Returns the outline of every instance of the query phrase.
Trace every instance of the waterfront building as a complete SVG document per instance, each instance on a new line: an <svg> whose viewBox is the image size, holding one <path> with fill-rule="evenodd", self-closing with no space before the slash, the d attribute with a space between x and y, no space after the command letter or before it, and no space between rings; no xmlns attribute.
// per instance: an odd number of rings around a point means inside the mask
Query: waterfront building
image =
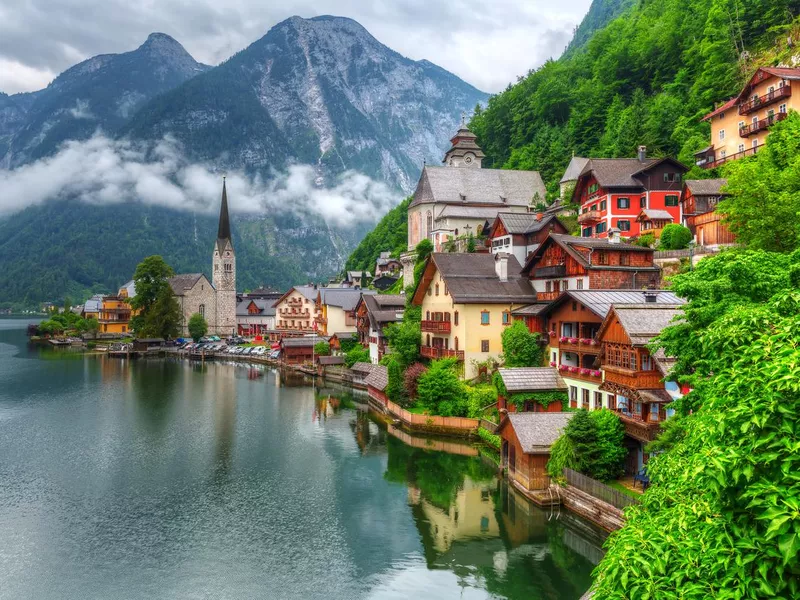
<svg viewBox="0 0 800 600"><path fill-rule="evenodd" d="M356 309L356 327L359 341L364 347L368 347L370 352L370 360L373 364L377 364L387 352L388 348L383 329L388 325L402 321L404 312L406 299L406 295L363 295Z"/></svg>
<svg viewBox="0 0 800 600"><path fill-rule="evenodd" d="M315 321L320 315L316 302L319 290L317 286L306 285L304 286L295 286L282 295L273 305L276 310L276 318L275 329L284 334L288 333L301 334L315 331L316 325Z"/></svg>
<svg viewBox="0 0 800 600"><path fill-rule="evenodd" d="M502 351L501 333L512 321L512 310L536 302L536 294L529 280L521 274L521 268L515 256L506 253L490 254L433 253L427 261L412 301L422 310L420 355L430 359L453 357L463 364L463 374L466 379L473 379L479 373L476 364L498 356Z"/></svg>
<svg viewBox="0 0 800 600"><path fill-rule="evenodd" d="M282 338L280 342L281 358L285 364L296 365L311 363L314 355L314 346L319 343L328 341L329 338L312 335L308 336L290 337Z"/></svg>
<svg viewBox="0 0 800 600"><path fill-rule="evenodd" d="M559 374L558 370L552 367L525 367L521 368L502 368L498 370L507 394L498 396L497 409L505 409L509 412L563 412L565 403L559 400L547 401L547 406L532 399L526 399L522 405L518 405L510 401L514 394L522 394L531 397L538 393L545 395L567 391L567 385Z"/></svg>
<svg viewBox="0 0 800 600"><path fill-rule="evenodd" d="M507 414L501 422L497 433L501 438L501 459L503 467L508 468L508 480L528 491L545 490L550 486L550 478L547 473L546 466L549 459L552 446L558 439L574 413L568 412L516 412Z"/></svg>
<svg viewBox="0 0 800 600"><path fill-rule="evenodd" d="M342 342L348 342L352 341L354 342L358 340L358 336L357 332L347 331L349 332L335 332L331 337L329 341L331 351L333 355L342 354Z"/></svg>
<svg viewBox="0 0 800 600"><path fill-rule="evenodd" d="M356 332L356 309L362 296L368 296L378 294L373 290L363 290L358 287L352 288L319 288L315 300L315 307L316 313L315 322L317 326L317 331L323 335L327 335L337 332Z"/></svg>
<svg viewBox="0 0 800 600"><path fill-rule="evenodd" d="M735 237L722 221L722 216L716 211L717 203L726 196L722 189L727 183L727 179L717 178L718 179L686 180L681 199L684 220L683 224L691 230L695 242L701 246L716 247L723 245L730 245L735 243Z"/></svg>
<svg viewBox="0 0 800 600"><path fill-rule="evenodd" d="M800 110L800 68L785 68L759 67L737 95L722 104L704 116L702 120L709 122L711 131L710 145L695 153L697 165L706 168L713 168L741 157L755 154L766 141L771 125L784 119L791 109Z"/></svg>
<svg viewBox="0 0 800 600"><path fill-rule="evenodd" d="M665 211L671 215L673 222L681 223L680 195L682 188L682 176L689 168L672 158L647 158L646 147L640 146L637 158L591 159L587 162L577 180L572 198L580 207L578 218L582 237L606 238L614 227L627 237L639 237L641 224L636 219L643 209Z"/></svg>
<svg viewBox="0 0 800 600"><path fill-rule="evenodd" d="M520 265L524 265L528 257L537 249L550 233L567 234L567 229L554 214L546 215L542 212L534 213L508 213L500 212L496 217L490 229L489 238L492 253L504 252L513 254L517 259Z"/></svg>
<svg viewBox="0 0 800 600"><path fill-rule="evenodd" d="M136 295L134 280L130 280L119 289L116 295L103 296L100 304L98 317L99 333L104 334L113 334L117 335L130 333L130 320L136 313L131 307L128 300Z"/></svg>
<svg viewBox="0 0 800 600"><path fill-rule="evenodd" d="M89 319L91 318L99 320L103 299L103 294L97 294L90 297L80 308L80 314L82 318Z"/></svg>
<svg viewBox="0 0 800 600"><path fill-rule="evenodd" d="M385 405L388 401L388 397L386 394L386 390L389 381L388 374L388 367L381 365L372 365L372 369L364 378L364 384L366 385L369 397L379 401Z"/></svg>
<svg viewBox="0 0 800 600"><path fill-rule="evenodd" d="M276 310L273 305L273 301L269 299L264 299L256 297L247 297L237 303L236 315L237 323L237 333L241 336L251 336L268 334L275 329L275 320Z"/></svg>

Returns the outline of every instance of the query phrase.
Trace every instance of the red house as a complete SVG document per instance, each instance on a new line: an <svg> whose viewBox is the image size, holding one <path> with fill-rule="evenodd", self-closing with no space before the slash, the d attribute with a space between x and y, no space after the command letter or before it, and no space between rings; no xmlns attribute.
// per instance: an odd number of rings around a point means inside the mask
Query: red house
<svg viewBox="0 0 800 600"><path fill-rule="evenodd" d="M626 237L637 237L640 233L640 222L636 220L644 208L668 212L672 217L672 222L681 223L680 195L682 188L682 175L688 171L686 166L671 158L646 158L646 147L640 146L638 158L606 159L590 159L579 176L573 195L573 201L580 205L578 219L583 237L607 237L611 229L616 228Z"/></svg>

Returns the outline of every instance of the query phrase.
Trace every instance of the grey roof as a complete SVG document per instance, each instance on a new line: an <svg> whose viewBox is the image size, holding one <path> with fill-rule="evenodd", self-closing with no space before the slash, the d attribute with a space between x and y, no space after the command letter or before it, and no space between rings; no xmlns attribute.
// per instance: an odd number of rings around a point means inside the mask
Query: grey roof
<svg viewBox="0 0 800 600"><path fill-rule="evenodd" d="M566 390L567 386L555 368L549 367L529 367L527 368L502 368L498 370L506 389L510 392Z"/></svg>
<svg viewBox="0 0 800 600"><path fill-rule="evenodd" d="M200 278L204 276L202 273L192 273L190 274L182 274L176 275L168 279L168 282L172 289L175 296L182 296L195 285Z"/></svg>
<svg viewBox="0 0 800 600"><path fill-rule="evenodd" d="M649 267L635 266L605 265L589 264L588 253L581 250L583 248L599 250L613 250L629 252L653 252L652 249L621 242L617 243L610 242L606 239L572 236L564 234L550 233L547 239L541 244L527 257L523 272L529 273L546 245L551 241L562 247L580 264L584 267L599 270L659 271L659 267L654 265Z"/></svg>
<svg viewBox="0 0 800 600"><path fill-rule="evenodd" d="M634 175L654 165L662 159L651 158L641 162L636 158L614 158L612 159L590 159L583 168L580 175L592 173L601 187L627 187L638 188L642 187L642 182L634 178Z"/></svg>
<svg viewBox="0 0 800 600"><path fill-rule="evenodd" d="M383 324L397 322L401 321L406 301L406 296L402 295L387 295L379 294L377 295L367 295L363 297L364 302L367 309L367 315L370 321L371 327L377 331L381 330Z"/></svg>
<svg viewBox="0 0 800 600"><path fill-rule="evenodd" d="M613 304L614 311L620 323L628 335L633 345L646 345L665 328L673 323L673 319L682 315L682 303L676 304L653 304L639 303L635 304Z"/></svg>
<svg viewBox="0 0 800 600"><path fill-rule="evenodd" d="M504 212L496 214L509 234L530 234L539 231L557 218L554 214L547 215L538 220L538 213L523 213Z"/></svg>
<svg viewBox="0 0 800 600"><path fill-rule="evenodd" d="M376 261L376 266L382 266L390 263L391 262L395 262L400 263L400 259L391 257L391 252L381 252L379 257Z"/></svg>
<svg viewBox="0 0 800 600"><path fill-rule="evenodd" d="M535 304L532 304L516 309L512 311L512 315L519 316L534 316L539 314L543 312L547 309L550 304L548 303L539 303Z"/></svg>
<svg viewBox="0 0 800 600"><path fill-rule="evenodd" d="M352 339L356 336L356 332L336 332L332 335L334 336L338 339Z"/></svg>
<svg viewBox="0 0 800 600"><path fill-rule="evenodd" d="M727 184L727 179L721 178L715 179L685 180L685 185L692 195L697 196L715 196L724 195L721 188Z"/></svg>
<svg viewBox="0 0 800 600"><path fill-rule="evenodd" d="M99 312L102 305L103 295L93 295L84 303L83 310L85 312Z"/></svg>
<svg viewBox="0 0 800 600"><path fill-rule="evenodd" d="M362 295L367 296L376 294L375 290L365 290L350 288L321 288L319 291L322 304L330 306L334 306L346 311L351 311L355 309Z"/></svg>
<svg viewBox="0 0 800 600"><path fill-rule="evenodd" d="M120 289L126 289L129 298L136 296L136 291L135 284L134 280L130 280L124 284Z"/></svg>
<svg viewBox="0 0 800 600"><path fill-rule="evenodd" d="M356 362L350 369L355 372L360 373L365 375L370 373L374 370L377 365L371 363L365 362Z"/></svg>
<svg viewBox="0 0 800 600"><path fill-rule="evenodd" d="M560 183L565 183L571 181L577 181L581 173L590 159L588 158L573 156L570 161L565 172L560 181Z"/></svg>
<svg viewBox="0 0 800 600"><path fill-rule="evenodd" d="M318 359L319 364L325 366L345 364L345 356L338 356L319 356Z"/></svg>
<svg viewBox="0 0 800 600"><path fill-rule="evenodd" d="M606 317L612 305L625 304L636 304L643 303L645 297L643 292L656 293L656 303L647 306L676 305L686 302L671 291L665 290L567 290L564 294L547 306L548 313L569 299L577 301L602 319Z"/></svg>
<svg viewBox="0 0 800 600"><path fill-rule="evenodd" d="M473 206L467 205L446 204L436 217L437 221L441 219L450 218L465 218L482 219L492 221L498 216L498 212L504 207L500 206L492 207Z"/></svg>
<svg viewBox="0 0 800 600"><path fill-rule="evenodd" d="M525 454L549 453L551 447L560 436L569 421L575 413L569 412L521 412L517 413L509 413L506 420L513 428Z"/></svg>
<svg viewBox="0 0 800 600"><path fill-rule="evenodd" d="M317 296L319 289L315 286L307 285L302 286L294 286L293 289L299 293L305 298L311 301L316 301Z"/></svg>
<svg viewBox="0 0 800 600"><path fill-rule="evenodd" d="M384 391L388 385L388 368L382 365L371 365L373 368L365 378L364 383L369 386L374 388L380 391Z"/></svg>
<svg viewBox="0 0 800 600"><path fill-rule="evenodd" d="M545 186L539 173L535 171L523 171L476 168L436 167L426 166L423 170L412 200L410 207L423 203L478 204L488 204L500 206L529 206L537 192L543 201L546 194Z"/></svg>
<svg viewBox="0 0 800 600"><path fill-rule="evenodd" d="M675 219L667 210L653 209L646 208L641 210L640 217L643 215L649 219L654 220L667 220L672 221Z"/></svg>
<svg viewBox="0 0 800 600"><path fill-rule="evenodd" d="M303 336L301 337L295 337L283 338L281 341L281 345L285 347L311 347L321 342L327 342L329 339L321 336Z"/></svg>
<svg viewBox="0 0 800 600"><path fill-rule="evenodd" d="M496 272L495 263L498 255L485 253L432 253L431 258L447 285L449 293L455 303L506 303L510 302L523 303L535 303L536 295L529 279L522 277L519 263L514 255L507 255L508 264L507 269L508 277L506 282L501 282Z"/></svg>
<svg viewBox="0 0 800 600"><path fill-rule="evenodd" d="M367 278L371 277L371 273L368 271L347 271L346 275L348 280L356 278L360 278L365 274Z"/></svg>
<svg viewBox="0 0 800 600"><path fill-rule="evenodd" d="M246 298L237 303L236 311L236 315L244 317L249 316L275 316L276 310L272 304L273 300L269 299L253 298ZM256 304L260 311L258 314L251 314L247 311L251 302Z"/></svg>
<svg viewBox="0 0 800 600"><path fill-rule="evenodd" d="M406 296L399 294L379 294L371 297L371 299L379 308L396 307L405 308Z"/></svg>

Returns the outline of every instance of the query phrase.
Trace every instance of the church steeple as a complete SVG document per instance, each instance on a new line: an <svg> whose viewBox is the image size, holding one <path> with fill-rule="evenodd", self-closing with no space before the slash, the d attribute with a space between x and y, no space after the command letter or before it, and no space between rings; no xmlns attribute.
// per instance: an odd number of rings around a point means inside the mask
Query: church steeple
<svg viewBox="0 0 800 600"><path fill-rule="evenodd" d="M225 177L223 175L223 185L218 230L218 234L217 238L218 242L231 239L230 224L228 211L228 207Z"/></svg>
<svg viewBox="0 0 800 600"><path fill-rule="evenodd" d="M477 143L477 136L468 129L465 120L465 115L462 114L461 126L455 135L451 140L451 147L446 153L442 162L451 167L473 167L480 168L482 161L485 155Z"/></svg>

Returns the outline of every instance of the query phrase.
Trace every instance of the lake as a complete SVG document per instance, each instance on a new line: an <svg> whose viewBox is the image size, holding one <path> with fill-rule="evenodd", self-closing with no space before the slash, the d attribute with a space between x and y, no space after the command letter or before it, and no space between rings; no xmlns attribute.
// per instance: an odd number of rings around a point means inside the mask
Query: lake
<svg viewBox="0 0 800 600"><path fill-rule="evenodd" d="M122 360L27 345L24 320L2 319L0 329L0 599L281 598L291 599L490 598L571 600L579 598L590 586L592 569L600 557L604 534L570 513L537 509L496 478L492 463L479 455L478 447L458 443L453 453L430 450L441 444L381 425L360 408L365 398L341 388L318 385L269 367L230 363L195 364L175 359Z"/></svg>

